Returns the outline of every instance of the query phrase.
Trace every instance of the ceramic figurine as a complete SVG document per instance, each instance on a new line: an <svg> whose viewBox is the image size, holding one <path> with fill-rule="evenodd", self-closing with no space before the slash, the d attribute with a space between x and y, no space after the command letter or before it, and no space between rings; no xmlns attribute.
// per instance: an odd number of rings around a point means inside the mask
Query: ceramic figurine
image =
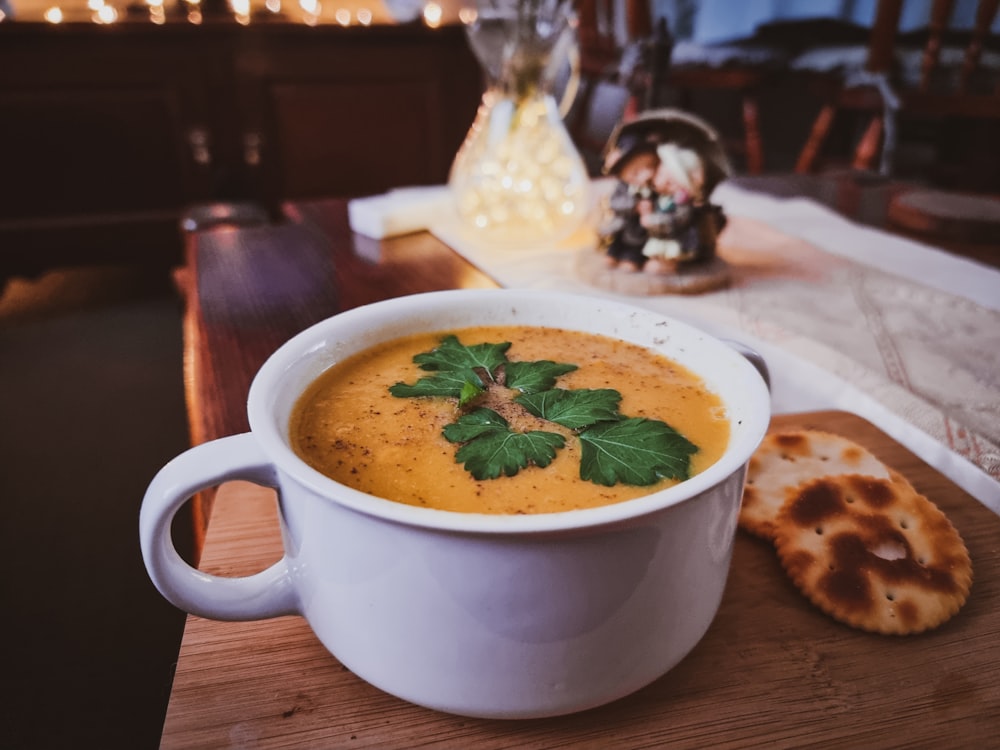
<svg viewBox="0 0 1000 750"><path fill-rule="evenodd" d="M715 130L698 118L676 110L653 110L617 127L605 156L604 171L617 179L606 205L606 220L598 227L605 267L619 274L640 272L653 277L687 277L680 281L654 285L653 291L691 291L718 285L728 279L728 267L716 257L716 241L726 221L722 209L710 201L712 190L732 172Z"/></svg>

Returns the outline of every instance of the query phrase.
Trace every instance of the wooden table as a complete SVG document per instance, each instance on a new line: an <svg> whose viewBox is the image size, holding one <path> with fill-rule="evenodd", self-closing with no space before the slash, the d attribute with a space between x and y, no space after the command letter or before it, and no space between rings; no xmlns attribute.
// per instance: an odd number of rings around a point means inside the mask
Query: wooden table
<svg viewBox="0 0 1000 750"><path fill-rule="evenodd" d="M224 623L189 617L163 733L162 747L597 747L910 747L961 748L995 743L1000 715L1000 520L943 476L858 416L836 412L778 417L775 423L822 427L850 435L907 474L916 486L946 511L969 545L976 577L971 598L956 618L930 634L901 638L874 636L840 626L811 607L786 580L771 546L741 533L737 536L732 572L720 612L705 638L680 665L652 685L609 706L568 717L520 722L484 721L441 714L405 703L364 683L328 653L298 616L250 623ZM496 286L492 281L426 233L377 243L349 232L344 201L322 201L289 207L288 225L217 231L190 244L182 282L188 290L187 369L193 435L197 442L246 430L245 398L251 376L270 352L295 332L340 310L395 295L440 289ZM229 483L211 497L200 498L203 550L200 568L220 575L245 575L264 568L282 555L273 492L242 483Z"/></svg>

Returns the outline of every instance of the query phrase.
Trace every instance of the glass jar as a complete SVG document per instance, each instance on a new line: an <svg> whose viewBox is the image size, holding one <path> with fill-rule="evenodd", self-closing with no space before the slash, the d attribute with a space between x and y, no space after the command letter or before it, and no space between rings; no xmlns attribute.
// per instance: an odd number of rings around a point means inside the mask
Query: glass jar
<svg viewBox="0 0 1000 750"><path fill-rule="evenodd" d="M578 80L575 17L569 0L493 0L481 3L475 20L467 26L469 41L488 78L488 86L474 122L453 163L449 180L459 214L478 239L503 243L524 243L559 240L575 231L588 213L590 181L585 165L561 118L573 98ZM552 91L558 79L564 85L561 108Z"/></svg>

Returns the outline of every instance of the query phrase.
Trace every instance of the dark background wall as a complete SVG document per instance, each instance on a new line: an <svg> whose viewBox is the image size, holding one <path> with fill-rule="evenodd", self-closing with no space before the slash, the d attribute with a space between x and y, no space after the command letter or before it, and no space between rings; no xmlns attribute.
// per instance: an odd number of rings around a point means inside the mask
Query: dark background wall
<svg viewBox="0 0 1000 750"><path fill-rule="evenodd" d="M138 510L144 489L159 466L188 445L183 391L180 304L165 275L126 267L58 269L32 281L13 280L0 299L0 597L4 618L0 678L0 746L7 748L154 748L158 741L185 616L161 599L144 573L138 543Z"/></svg>

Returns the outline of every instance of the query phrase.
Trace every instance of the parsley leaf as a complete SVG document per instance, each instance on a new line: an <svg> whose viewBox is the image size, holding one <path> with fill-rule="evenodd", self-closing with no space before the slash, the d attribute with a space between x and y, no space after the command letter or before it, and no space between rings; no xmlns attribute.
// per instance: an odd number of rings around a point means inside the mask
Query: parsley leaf
<svg viewBox="0 0 1000 750"><path fill-rule="evenodd" d="M498 368L507 362L505 352L510 346L510 342L467 346L461 344L455 335L446 335L435 349L416 355L412 360L423 369L437 373L420 379L414 384L397 383L388 389L395 397L447 397L458 398L460 406L464 406L486 390L484 379L494 380Z"/></svg>
<svg viewBox="0 0 1000 750"><path fill-rule="evenodd" d="M560 434L541 431L521 433L513 431L506 420L493 410L481 408L460 417L456 422L445 427L443 433L448 441L463 443L456 454L456 460L464 464L466 469L478 480L498 478L501 474L512 477L530 464L546 467L555 456L557 450L565 445L565 439Z"/></svg>
<svg viewBox="0 0 1000 750"><path fill-rule="evenodd" d="M470 369L445 371L419 379L416 383L410 385L400 382L388 388L392 395L400 398L413 397L450 397L469 400L483 391L485 386L477 372ZM471 389L475 390L476 394L470 395Z"/></svg>
<svg viewBox="0 0 1000 750"><path fill-rule="evenodd" d="M599 422L619 419L618 407L621 399L620 393L612 389L585 389L573 390L553 389L538 393L519 396L514 401L525 407L531 414L571 429L579 429Z"/></svg>
<svg viewBox="0 0 1000 750"><path fill-rule="evenodd" d="M551 389L555 386L556 379L560 376L578 369L577 365L558 363L546 360L532 362L516 361L507 362L505 366L505 383L506 387L530 394Z"/></svg>
<svg viewBox="0 0 1000 750"><path fill-rule="evenodd" d="M581 444L581 479L610 487L619 482L639 486L652 485L664 477L680 480L687 479L690 474L690 456L699 449L665 422L643 418L628 418L618 421L597 423L578 434Z"/></svg>
<svg viewBox="0 0 1000 750"><path fill-rule="evenodd" d="M505 352L511 346L510 342L492 344L486 343L469 346L462 345L455 335L446 335L434 350L416 355L412 360L424 370L450 372L483 369L493 378L498 367L507 362Z"/></svg>

